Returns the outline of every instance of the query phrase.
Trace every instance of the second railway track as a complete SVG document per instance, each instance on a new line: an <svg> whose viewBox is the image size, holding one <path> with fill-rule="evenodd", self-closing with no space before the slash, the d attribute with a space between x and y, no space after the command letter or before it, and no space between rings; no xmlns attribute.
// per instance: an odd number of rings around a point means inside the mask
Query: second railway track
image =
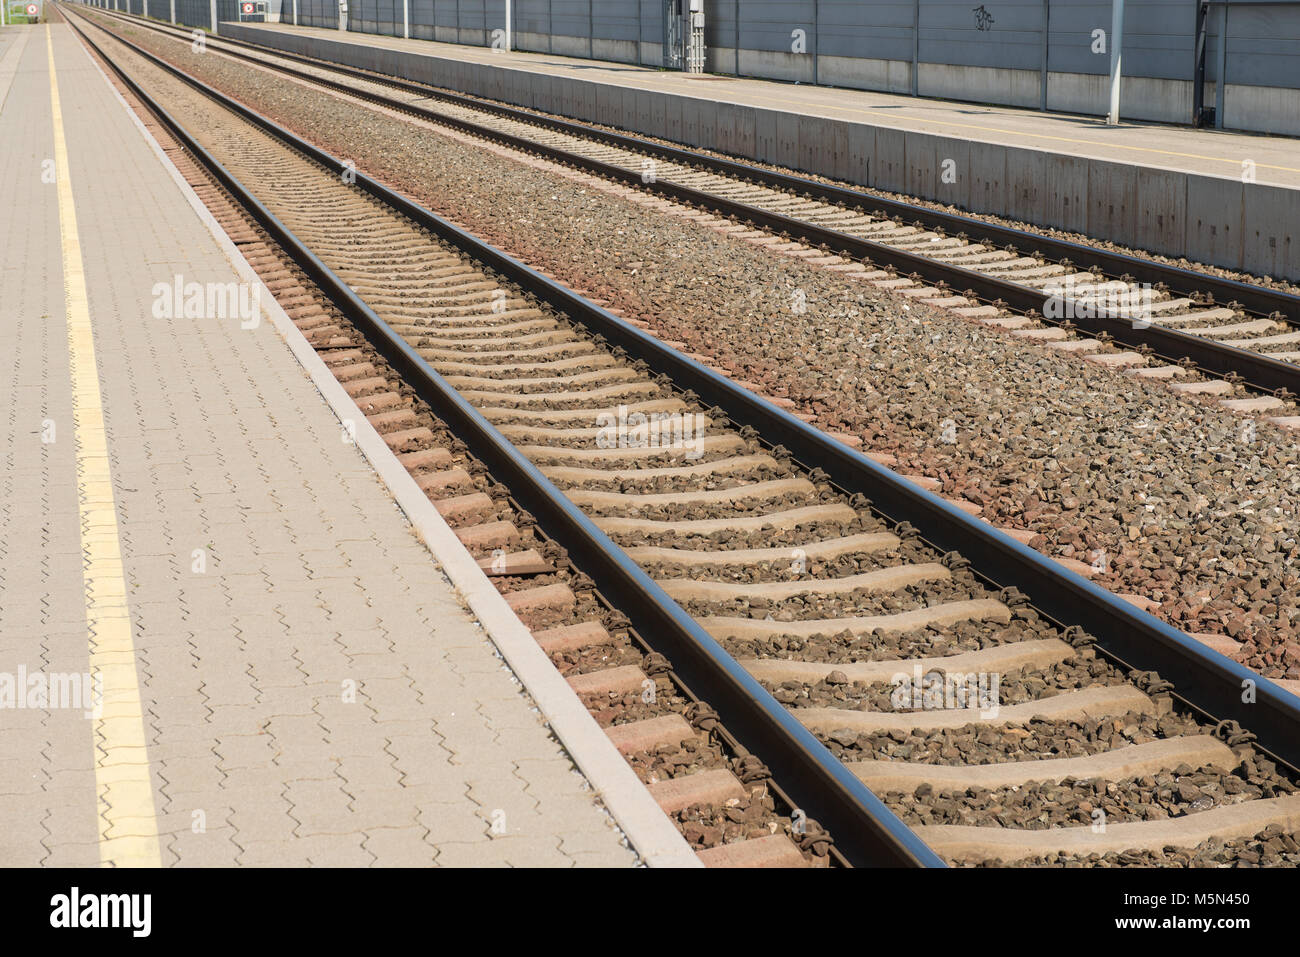
<svg viewBox="0 0 1300 957"><path fill-rule="evenodd" d="M228 39L211 38L215 49L245 62L408 113L756 225L868 263L877 269L860 277L1036 341L1062 344L1102 364L1161 379L1176 380L1194 367L1270 394L1248 400L1224 399L1224 405L1267 414L1287 424L1300 424L1300 411L1292 401L1300 392L1300 296L904 203L618 133L487 102L400 79ZM188 43L187 32L136 18L122 19ZM1201 383L1176 387L1215 394Z"/></svg>
<svg viewBox="0 0 1300 957"><path fill-rule="evenodd" d="M316 258L300 264L337 303L364 302L395 368L439 389L445 417L616 605L681 668L749 748L809 793L824 784L831 790L803 801L857 859L921 862L933 851L953 862L1293 863L1300 858L1300 797L1293 792L1300 722L1296 699L885 471L857 454L414 207L338 162L138 50L109 39L101 51L144 92L183 106L193 135L237 183L247 184L282 230ZM461 492L464 477L429 461L421 484L451 518L485 508L484 496ZM581 664L597 694L633 691L649 678L636 664L609 669L592 659ZM374 408L371 420L398 443L410 418ZM307 333L321 352L338 349L327 321ZM913 831L907 832L855 782L866 782ZM845 833L866 818L872 839Z"/></svg>

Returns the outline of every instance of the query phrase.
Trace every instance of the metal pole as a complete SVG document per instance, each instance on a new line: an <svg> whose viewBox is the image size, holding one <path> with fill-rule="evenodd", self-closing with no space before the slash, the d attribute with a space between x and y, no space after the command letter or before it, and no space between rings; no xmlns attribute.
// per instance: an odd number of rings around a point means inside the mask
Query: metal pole
<svg viewBox="0 0 1300 957"><path fill-rule="evenodd" d="M217 34L218 17L217 12L217 0L210 0L210 25L212 34Z"/></svg>
<svg viewBox="0 0 1300 957"><path fill-rule="evenodd" d="M1107 125L1118 125L1120 117L1120 104L1122 69L1122 37L1124 13L1124 0L1112 0L1112 16L1110 74L1110 102L1107 120Z"/></svg>
<svg viewBox="0 0 1300 957"><path fill-rule="evenodd" d="M1228 5L1225 1L1222 5L1219 21L1219 37L1216 79L1216 100L1215 127L1221 130L1224 126L1224 121L1226 86L1226 74L1227 60L1226 51L1228 40Z"/></svg>
<svg viewBox="0 0 1300 957"><path fill-rule="evenodd" d="M1209 2L1198 2L1194 42L1193 94L1192 125L1198 128L1202 126L1204 121L1204 105L1205 61L1209 7Z"/></svg>
<svg viewBox="0 0 1300 957"><path fill-rule="evenodd" d="M410 17L409 13L410 5L410 0L402 0L403 8L403 37L409 39L410 35Z"/></svg>
<svg viewBox="0 0 1300 957"><path fill-rule="evenodd" d="M919 34L920 0L914 0L913 7L913 37L911 83L911 92L913 96L919 95L919 81L918 77L919 63Z"/></svg>
<svg viewBox="0 0 1300 957"><path fill-rule="evenodd" d="M176 0L170 0L170 21L174 26L176 23L176 12L175 8Z"/></svg>
<svg viewBox="0 0 1300 957"><path fill-rule="evenodd" d="M1048 86L1049 50L1050 0L1043 0L1042 15L1041 73L1040 110L1047 111Z"/></svg>
<svg viewBox="0 0 1300 957"><path fill-rule="evenodd" d="M512 0L504 0L505 12L505 52L512 50Z"/></svg>
<svg viewBox="0 0 1300 957"><path fill-rule="evenodd" d="M813 0L812 21L813 31L813 49L812 53L813 59L813 76L812 81L814 85L818 84L819 71L818 67L819 53L819 42L820 38L819 27L819 9L820 5L819 0Z"/></svg>

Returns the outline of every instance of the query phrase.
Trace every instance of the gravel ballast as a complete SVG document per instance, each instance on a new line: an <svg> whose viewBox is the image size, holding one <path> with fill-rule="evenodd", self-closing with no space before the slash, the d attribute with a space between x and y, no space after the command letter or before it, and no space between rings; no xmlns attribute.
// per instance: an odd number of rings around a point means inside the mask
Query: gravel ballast
<svg viewBox="0 0 1300 957"><path fill-rule="evenodd" d="M1159 603L1153 612L1180 629L1228 636L1242 643L1235 658L1269 676L1300 678L1300 644L1296 640L1300 457L1292 434L1263 422L1247 430L1244 417L1135 379L994 334L942 311L896 298L828 270L811 267L596 190L370 110L135 29L121 28L131 38L530 263L602 299L773 395L789 397L822 428L861 436L865 448L897 456L899 471L940 479L944 494L972 501L993 524L1032 530L1032 545L1050 556L1076 559L1100 569L1094 582Z"/></svg>

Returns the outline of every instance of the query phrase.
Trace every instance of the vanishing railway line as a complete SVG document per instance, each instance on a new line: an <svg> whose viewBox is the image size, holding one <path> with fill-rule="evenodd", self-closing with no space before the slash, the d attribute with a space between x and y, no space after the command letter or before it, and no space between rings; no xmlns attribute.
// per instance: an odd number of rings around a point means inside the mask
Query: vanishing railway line
<svg viewBox="0 0 1300 957"><path fill-rule="evenodd" d="M1223 405L1300 423L1292 398L1300 393L1300 296L987 223L978 219L911 205L564 120L557 119L354 68L263 48L241 40L212 38L207 41L225 55L601 175L864 261L873 268L857 277L900 294L951 309L1013 334L1088 356L1094 362L1171 383L1176 388L1215 395L1231 393L1231 383L1177 383L1194 368L1271 394L1247 399L1221 398ZM128 21L188 43L187 32L132 17Z"/></svg>
<svg viewBox="0 0 1300 957"><path fill-rule="evenodd" d="M828 856L825 835L802 829L800 808L828 827L839 856L850 863L1055 862L1101 855L1120 863L1219 861L1296 859L1300 804L1291 775L1300 758L1300 709L1293 697L902 479L447 223L132 44L84 35L127 86L294 263L271 289L511 601L668 808L739 800L740 777L708 760L656 761L721 721L731 754L770 766L790 822L766 806L749 821L777 853ZM564 555L650 646L644 658L597 620L593 599L574 596L564 572ZM531 550L505 515L531 513L550 540ZM680 681L666 702L640 693L669 671ZM689 697L691 723L666 706Z"/></svg>

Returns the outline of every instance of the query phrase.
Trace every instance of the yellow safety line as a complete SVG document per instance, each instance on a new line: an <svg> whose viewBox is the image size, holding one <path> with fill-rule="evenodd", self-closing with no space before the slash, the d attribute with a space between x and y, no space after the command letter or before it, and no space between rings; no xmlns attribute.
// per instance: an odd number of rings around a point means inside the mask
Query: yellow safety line
<svg viewBox="0 0 1300 957"><path fill-rule="evenodd" d="M55 65L52 31L47 23L47 43L69 355L71 374L84 585L91 674L102 679L102 713L94 718L95 768L98 800L101 864L116 866L161 866L160 851L144 722L126 592L99 379Z"/></svg>

